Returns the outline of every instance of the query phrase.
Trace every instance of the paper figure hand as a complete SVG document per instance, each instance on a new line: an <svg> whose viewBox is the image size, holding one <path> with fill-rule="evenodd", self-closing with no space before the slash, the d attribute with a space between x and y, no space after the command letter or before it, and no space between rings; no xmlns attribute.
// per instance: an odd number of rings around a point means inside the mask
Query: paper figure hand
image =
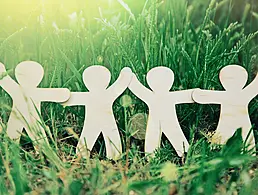
<svg viewBox="0 0 258 195"><path fill-rule="evenodd" d="M121 70L120 75L127 77L132 77L132 73L133 75L131 68L127 67L125 67Z"/></svg>
<svg viewBox="0 0 258 195"><path fill-rule="evenodd" d="M19 89L19 85L9 76L4 65L5 64L0 63L0 87L3 88L13 99L15 96L15 95Z"/></svg>
<svg viewBox="0 0 258 195"><path fill-rule="evenodd" d="M119 76L117 80L117 82L119 82L121 83L121 85L128 87L132 79L132 74L133 76L132 70L128 67L126 67L122 69ZM116 83L118 84L120 83L118 83Z"/></svg>
<svg viewBox="0 0 258 195"><path fill-rule="evenodd" d="M153 92L147 88L138 80L137 76L136 76L133 72L131 81L130 83L128 87L129 87L129 88L132 92L133 93L139 98L147 103L151 101L151 97L153 96Z"/></svg>
<svg viewBox="0 0 258 195"><path fill-rule="evenodd" d="M190 103L194 103L197 101L194 101L193 97L193 93L197 91L195 90L201 90L198 88L193 88L195 89L190 89L178 91L173 91L172 94L174 100L175 98L175 103L178 104Z"/></svg>
<svg viewBox="0 0 258 195"><path fill-rule="evenodd" d="M246 87L245 87L243 91L244 91L246 97L250 100L252 100L258 93L258 73L256 73L256 76L252 82Z"/></svg>
<svg viewBox="0 0 258 195"><path fill-rule="evenodd" d="M69 89L65 88L52 88L40 89L39 87L38 91L42 93L41 96L42 101L48 101L52 102L61 103L68 101L71 95L71 93Z"/></svg>
<svg viewBox="0 0 258 195"><path fill-rule="evenodd" d="M0 63L0 79L3 79L7 74L6 68L5 68L4 64Z"/></svg>
<svg viewBox="0 0 258 195"><path fill-rule="evenodd" d="M135 73L132 73L132 77L129 87L130 87L132 82L139 82L139 81Z"/></svg>
<svg viewBox="0 0 258 195"><path fill-rule="evenodd" d="M6 72L6 68L5 68L4 64L0 63L0 73L2 73Z"/></svg>
<svg viewBox="0 0 258 195"><path fill-rule="evenodd" d="M65 102L61 103L61 105L65 107L68 106L86 106L89 101L89 92L71 92L70 94L70 98Z"/></svg>
<svg viewBox="0 0 258 195"><path fill-rule="evenodd" d="M198 88L194 90L192 94L192 98L194 101L195 102L201 104L221 104L226 98L227 100L227 93L224 92L226 91L219 91L207 90L203 90Z"/></svg>
<svg viewBox="0 0 258 195"><path fill-rule="evenodd" d="M122 94L129 85L131 81L132 77L132 72L130 68L128 67L126 67L122 69L118 78L111 86L107 89L109 94L110 94L111 99L115 99Z"/></svg>

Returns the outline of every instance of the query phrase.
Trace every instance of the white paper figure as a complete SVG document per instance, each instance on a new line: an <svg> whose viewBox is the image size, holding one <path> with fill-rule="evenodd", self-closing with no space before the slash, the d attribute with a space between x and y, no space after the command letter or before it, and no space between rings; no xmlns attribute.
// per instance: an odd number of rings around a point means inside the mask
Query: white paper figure
<svg viewBox="0 0 258 195"><path fill-rule="evenodd" d="M150 70L147 75L147 82L152 90L150 90L145 87L140 83L135 75L134 75L130 84L129 88L133 93L147 104L149 108L149 115L147 125L145 143L145 152L153 154L153 153L160 145L161 138L162 132L164 133L175 149L178 155L182 156L183 152L188 150L189 146L187 139L183 133L178 120L177 117L175 105L185 103L194 103L191 97L193 90L189 90L175 91L169 92L172 86L174 81L174 75L173 71L166 67L157 67Z"/></svg>
<svg viewBox="0 0 258 195"><path fill-rule="evenodd" d="M87 149L92 150L93 146L101 132L102 132L104 139L107 153L107 157L115 159L121 154L122 150L121 141L117 125L113 113L112 106L114 102L124 91L128 86L131 80L132 74L130 68L124 68L121 72L119 78L115 82L115 83L108 87L111 79L111 75L108 69L102 66L96 65L86 68L83 74L83 80L86 87L88 88L89 92L71 92L71 98L66 102L62 105L69 106L76 106L81 105L86 107L85 118L83 129L77 147L77 153L80 153L83 157L87 157Z"/></svg>
<svg viewBox="0 0 258 195"><path fill-rule="evenodd" d="M219 137L218 143L225 143L234 133L238 128L242 128L242 134L244 141L247 137L248 133L251 129L251 123L249 118L248 109L248 105L251 100L258 94L258 74L251 84L244 88L248 78L248 74L246 70L242 67L237 65L230 65L221 69L220 73L219 78L223 87L224 87L225 91L220 91L202 90L198 89L193 92L193 98L197 103L204 104L220 104L221 108L220 117L216 131L216 137ZM252 148L255 145L253 133L252 133L249 138L248 142Z"/></svg>
<svg viewBox="0 0 258 195"><path fill-rule="evenodd" d="M15 70L15 74L18 84L6 73L5 66L0 63L0 74L7 74L0 81L0 86L12 97L13 103L12 110L8 121L7 128L7 133L9 137L18 141L19 141L23 128L25 128L29 136L34 142L41 143L45 140L48 145L47 137L44 128L40 124L41 120L39 115L41 108L41 102L64 102L68 100L70 96L70 91L66 89L37 88L37 87L43 79L44 71L41 65L36 62L30 61L25 61L18 64Z"/></svg>

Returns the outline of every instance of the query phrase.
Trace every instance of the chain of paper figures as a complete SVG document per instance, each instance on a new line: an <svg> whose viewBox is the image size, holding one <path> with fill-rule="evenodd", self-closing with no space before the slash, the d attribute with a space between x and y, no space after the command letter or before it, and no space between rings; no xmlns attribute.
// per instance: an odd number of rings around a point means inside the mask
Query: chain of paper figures
<svg viewBox="0 0 258 195"><path fill-rule="evenodd" d="M87 151L92 149L101 131L105 141L107 157L115 159L119 157L122 152L121 140L112 108L114 101L128 88L139 98L147 104L149 109L149 113L145 138L145 150L146 154L153 154L154 150L159 148L162 133L164 133L175 149L178 155L181 156L183 152L188 150L189 144L181 128L177 118L175 105L187 103L212 104L217 104L221 105L221 110L220 117L216 131L216 135L220 135L220 143L224 143L229 138L233 135L236 129L242 128L242 135L245 140L251 128L252 128L248 112L248 104L258 93L258 74L251 84L244 88L248 77L247 71L243 67L236 65L229 65L221 69L219 77L225 91L221 91L194 89L177 91L170 91L174 81L174 74L172 70L166 67L161 66L151 69L147 74L147 82L151 90L147 88L139 82L135 74L127 67L122 70L118 79L108 88L112 76L108 69L103 66L95 65L86 68L83 73L83 81L89 92L71 92L67 89L63 88L37 88L43 78L45 72L39 63L31 61L26 61L17 65L15 72L15 76L18 83L13 80L7 73L4 65L0 63L0 85L11 97L13 101L12 110L8 122L6 132L11 139L18 140L20 138L23 128L27 131L29 137L37 144L48 143L46 133L40 119L41 102L58 102L65 106L85 106L86 110L84 124L77 148L77 152L84 157L87 156ZM250 146L255 146L253 132L249 138L249 142Z"/></svg>

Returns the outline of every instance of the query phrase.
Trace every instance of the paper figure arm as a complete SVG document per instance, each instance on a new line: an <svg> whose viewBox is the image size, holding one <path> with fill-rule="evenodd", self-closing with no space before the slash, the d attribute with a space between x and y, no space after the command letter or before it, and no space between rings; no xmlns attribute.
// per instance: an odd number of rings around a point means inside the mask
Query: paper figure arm
<svg viewBox="0 0 258 195"><path fill-rule="evenodd" d="M5 67L1 62L0 64L0 86L13 98L19 89L18 90L19 86L11 77L10 77L6 71Z"/></svg>
<svg viewBox="0 0 258 195"><path fill-rule="evenodd" d="M153 96L153 92L147 88L143 85L141 83L137 78L135 74L134 73L131 81L131 82L129 86L129 88L135 95L146 103L147 103L151 101L151 97Z"/></svg>
<svg viewBox="0 0 258 195"><path fill-rule="evenodd" d="M67 101L70 97L70 91L68 89L64 88L38 88L35 90L35 94L33 94L33 97L38 100L42 101L55 102L59 102L61 103Z"/></svg>
<svg viewBox="0 0 258 195"><path fill-rule="evenodd" d="M246 97L247 96L249 99L250 97L250 100L254 98L258 93L258 73L257 73L255 78L254 79L248 86L243 89L243 91Z"/></svg>
<svg viewBox="0 0 258 195"><path fill-rule="evenodd" d="M225 92L226 91L217 91L207 90L195 89L192 94L192 97L195 102L202 104L220 104L227 98L224 96Z"/></svg>
<svg viewBox="0 0 258 195"><path fill-rule="evenodd" d="M89 96L88 92L71 92L71 95L69 100L61 104L64 106L85 106L87 104L88 100L88 96Z"/></svg>
<svg viewBox="0 0 258 195"><path fill-rule="evenodd" d="M174 100L175 98L175 103L177 104L190 103L194 103L194 101L192 97L192 95L195 89L190 89L188 90L176 91L171 93L171 94L173 98Z"/></svg>
<svg viewBox="0 0 258 195"><path fill-rule="evenodd" d="M132 72L130 68L126 67L122 69L118 78L107 90L107 91L109 95L112 99L115 99L123 93L128 86L132 78Z"/></svg>

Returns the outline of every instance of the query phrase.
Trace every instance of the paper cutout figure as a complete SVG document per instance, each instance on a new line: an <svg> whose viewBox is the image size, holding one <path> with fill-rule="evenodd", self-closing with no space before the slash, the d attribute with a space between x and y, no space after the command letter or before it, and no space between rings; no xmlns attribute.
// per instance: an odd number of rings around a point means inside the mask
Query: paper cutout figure
<svg viewBox="0 0 258 195"><path fill-rule="evenodd" d="M44 129L40 123L40 118L39 114L41 109L41 103L46 101L51 102L64 102L68 100L70 96L70 90L62 88L58 89L44 88L37 88L37 87L43 79L44 71L42 66L36 62L30 61L25 61L18 64L15 70L15 74L18 84L6 73L5 66L0 63L0 74L7 74L0 81L0 86L12 97L13 103L12 110L8 121L7 128L7 133L9 137L18 141L19 141L23 128L25 128L31 140L40 144L44 141L48 144L48 141Z"/></svg>
<svg viewBox="0 0 258 195"><path fill-rule="evenodd" d="M216 137L220 137L220 140L218 140L218 143L225 143L234 133L238 128L242 128L242 135L244 140L246 139L248 134L251 129L251 123L249 118L248 109L248 105L251 100L258 94L258 73L254 81L244 88L248 78L248 74L246 70L242 67L237 65L230 65L221 69L220 73L219 78L223 87L224 87L225 91L220 91L202 90L198 89L193 92L193 98L197 103L204 104L220 104L221 108L220 117L216 131ZM248 142L252 148L255 145L253 132L249 138Z"/></svg>
<svg viewBox="0 0 258 195"><path fill-rule="evenodd" d="M86 69L83 73L83 80L86 87L88 88L89 92L71 92L71 98L66 102L62 105L69 106L76 106L80 105L86 107L85 118L83 129L77 147L77 153L80 153L82 157L87 157L87 149L92 150L93 146L101 132L102 132L104 139L107 153L107 157L115 159L118 158L122 151L121 141L117 125L113 113L112 106L114 102L124 91L128 86L131 80L132 74L130 68L124 68L121 72L119 78L115 82L115 83L108 87L111 79L111 75L108 69L103 66L95 65Z"/></svg>
<svg viewBox="0 0 258 195"><path fill-rule="evenodd" d="M150 90L145 87L140 83L135 75L134 75L130 84L129 88L133 93L147 104L149 108L149 115L147 125L145 141L145 152L153 154L153 153L160 145L161 138L162 132L164 133L175 149L178 155L182 156L183 152L188 150L189 146L188 142L185 136L182 131L177 117L175 105L185 103L194 103L191 97L193 90L189 90L175 91L169 92L172 86L174 81L174 74L172 70L166 67L157 67L150 70L147 75L147 82L152 90Z"/></svg>

